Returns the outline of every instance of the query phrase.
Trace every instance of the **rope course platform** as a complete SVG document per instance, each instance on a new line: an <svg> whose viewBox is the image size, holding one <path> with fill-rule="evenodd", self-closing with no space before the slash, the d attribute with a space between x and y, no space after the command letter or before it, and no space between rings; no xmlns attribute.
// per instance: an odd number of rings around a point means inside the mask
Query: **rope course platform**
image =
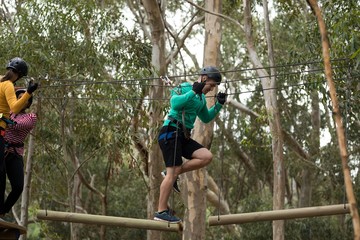
<svg viewBox="0 0 360 240"><path fill-rule="evenodd" d="M253 222L264 221L269 221L302 218L317 217L322 216L339 215L346 214L350 213L350 208L349 204L340 204L336 205L319 206L302 208L280 210L266 211L247 213L226 215L212 216L209 217L209 226L225 225L234 224L240 224Z"/></svg>
<svg viewBox="0 0 360 240"><path fill-rule="evenodd" d="M99 215L86 214L67 212L54 211L46 210L38 210L37 215L37 219L44 220L78 223L100 225L105 225L123 227L128 228L132 228L164 231L181 232L183 229L182 223L171 223L147 219L140 219L120 217Z"/></svg>
<svg viewBox="0 0 360 240"><path fill-rule="evenodd" d="M26 234L27 231L25 227L19 225L14 223L4 221L0 221L0 239L18 239L22 234Z"/></svg>

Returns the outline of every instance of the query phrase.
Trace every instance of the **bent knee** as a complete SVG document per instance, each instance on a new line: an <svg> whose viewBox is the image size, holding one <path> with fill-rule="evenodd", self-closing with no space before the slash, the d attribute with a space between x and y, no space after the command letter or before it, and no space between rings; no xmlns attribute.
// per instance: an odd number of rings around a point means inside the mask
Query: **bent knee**
<svg viewBox="0 0 360 240"><path fill-rule="evenodd" d="M206 148L202 148L200 149L199 149L193 153L192 158L195 158L201 160L203 164L202 165L204 166L208 164L212 161L213 157L212 153L207 149Z"/></svg>
<svg viewBox="0 0 360 240"><path fill-rule="evenodd" d="M201 155L200 159L203 161L204 165L208 165L212 160L213 159L213 155L210 151L206 150L208 151L204 151Z"/></svg>
<svg viewBox="0 0 360 240"><path fill-rule="evenodd" d="M204 159L207 163L208 164L212 161L213 157L213 154L211 152L207 152L209 153L205 156L205 159Z"/></svg>

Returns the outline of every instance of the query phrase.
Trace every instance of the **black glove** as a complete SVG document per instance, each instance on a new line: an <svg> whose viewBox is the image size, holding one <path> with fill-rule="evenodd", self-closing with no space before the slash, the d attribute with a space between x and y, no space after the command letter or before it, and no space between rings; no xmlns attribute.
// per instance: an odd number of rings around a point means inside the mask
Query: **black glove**
<svg viewBox="0 0 360 240"><path fill-rule="evenodd" d="M223 105L226 101L227 97L227 94L225 93L219 92L216 97L217 97L217 101L221 104Z"/></svg>
<svg viewBox="0 0 360 240"><path fill-rule="evenodd" d="M37 88L38 87L38 83L34 83L33 81L30 81L27 88L27 92L30 94L32 94Z"/></svg>
<svg viewBox="0 0 360 240"><path fill-rule="evenodd" d="M192 90L197 94L201 94L202 92L203 87L204 89L205 83L206 82L194 82L193 87L192 85Z"/></svg>

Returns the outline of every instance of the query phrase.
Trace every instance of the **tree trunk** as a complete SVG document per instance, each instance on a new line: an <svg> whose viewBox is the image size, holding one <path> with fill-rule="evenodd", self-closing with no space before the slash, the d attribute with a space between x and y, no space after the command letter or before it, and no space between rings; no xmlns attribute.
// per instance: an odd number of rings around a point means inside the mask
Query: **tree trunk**
<svg viewBox="0 0 360 240"><path fill-rule="evenodd" d="M162 180L161 171L164 167L163 158L159 147L156 140L156 137L158 133L159 126L163 119L163 115L159 104L155 101L151 101L149 116L150 114L150 126L152 126L153 130L150 137L153 141L150 145L151 147L149 151L148 161L149 187L147 213L147 217L151 220L154 216L154 212L157 211L159 194L159 187ZM161 10L157 0L142 0L143 4L148 17L148 21L151 29L152 53L152 66L156 69L158 76L165 75L166 71L165 46L165 30L164 23L162 19L162 13L164 9ZM159 85L150 87L150 99L158 99L163 98L163 88L158 86L162 84L160 79L158 80L154 80L154 85ZM147 233L147 240L157 240L161 239L161 235L159 231L149 230ZM156 73L154 75L156 78Z"/></svg>
<svg viewBox="0 0 360 240"><path fill-rule="evenodd" d="M273 166L274 178L273 209L276 210L283 209L284 205L285 181L285 175L283 157L283 142L279 110L277 106L276 83L274 75L271 78L260 61L255 48L252 36L252 28L251 11L250 0L244 0L244 29L249 57L255 68L258 68L257 72L261 80L262 88L268 90L264 90L265 105L268 117L269 124L272 137ZM273 240L284 240L284 220L279 220L277 221L273 221ZM266 32L269 51L272 51L271 33L268 25ZM273 52L269 52L269 63L273 64L272 56ZM267 8L264 9L265 15L265 21L269 22L268 15L266 14ZM270 24L268 22L264 25Z"/></svg>
<svg viewBox="0 0 360 240"><path fill-rule="evenodd" d="M28 211L30 196L30 192L32 173L32 158L34 151L35 143L35 139L33 135L33 131L31 131L28 144L28 151L27 155L25 172L24 181L24 189L22 194L21 203L21 216L20 225L27 227L28 223ZM26 239L26 235L21 235L19 239L24 240Z"/></svg>
<svg viewBox="0 0 360 240"><path fill-rule="evenodd" d="M207 174L207 179L208 187L207 194L207 201L209 202L218 209L219 209L219 215L227 215L231 214L230 209L228 203L224 198L220 190L214 180L211 176ZM240 226L236 225L226 225L228 226L223 226L233 235L234 239L238 239L241 237L240 234ZM220 202L219 199L219 195L220 197Z"/></svg>
<svg viewBox="0 0 360 240"><path fill-rule="evenodd" d="M78 212L78 210L77 206L81 206L80 197L79 198L79 193L81 190L81 183L78 174L75 174L73 178L73 180L70 179L69 181L72 181L71 197L72 198L70 198L73 204L74 208L73 207L73 212ZM71 223L72 228L72 232L71 239L73 240L80 239L80 229L82 226L82 224L78 223ZM76 169L75 166L74 169Z"/></svg>
<svg viewBox="0 0 360 240"><path fill-rule="evenodd" d="M189 239L196 240L205 239L206 221L206 173L207 173L205 169L199 169L199 170L186 173L185 177L188 183L183 192L183 197L186 204L186 212L184 220L184 224L183 239L185 240ZM204 58L204 66L217 66L220 58L219 54L221 38L221 18L212 14L205 13L205 35ZM193 138L200 143L209 149L212 139L214 122L204 124L197 120L195 125ZM222 1L220 0L209 0L205 2L205 8L211 12L220 13ZM209 107L213 106L215 102L213 98L209 98L207 101L207 106ZM208 93L211 96L215 95L216 89Z"/></svg>
<svg viewBox="0 0 360 240"><path fill-rule="evenodd" d="M322 41L322 49L324 61L325 70L325 74L329 88L330 95L332 103L333 110L333 114L335 119L336 125L336 130L338 138L339 147L342 164L345 185L347 197L350 207L353 225L354 233L354 239L360 239L360 223L356 200L355 195L353 189L352 181L350 171L348 164L348 154L347 150L345 133L338 101L337 97L336 92L335 84L332 77L332 70L330 60L330 46L326 28L325 23L323 19L321 11L316 0L307 0L317 18Z"/></svg>
<svg viewBox="0 0 360 240"><path fill-rule="evenodd" d="M64 162L69 163L71 163L71 158L67 148L67 139L68 139L66 123L66 112L67 100L65 100L62 104L62 108L60 113L61 125L61 135L62 149L64 157ZM68 181L68 191L69 207L71 212L76 212L76 207L75 203L72 198L73 194L74 182L72 182L72 180L68 178L67 181ZM78 238L77 229L76 224L72 223L70 223L70 239L73 240L77 240ZM70 174L75 171L75 168L70 168L74 165L68 163L69 169L67 169L66 176L70 177L69 176Z"/></svg>
<svg viewBox="0 0 360 240"><path fill-rule="evenodd" d="M319 97L318 93L315 89L311 94L312 103L311 101L312 108L311 119L312 125L312 129L310 139L309 153L311 157L310 161L315 164L316 160L315 158L319 151L320 145L320 116ZM313 204L311 204L312 189L314 177L314 168L311 166L305 166L302 172L302 179L301 190L299 200L299 207L309 207Z"/></svg>

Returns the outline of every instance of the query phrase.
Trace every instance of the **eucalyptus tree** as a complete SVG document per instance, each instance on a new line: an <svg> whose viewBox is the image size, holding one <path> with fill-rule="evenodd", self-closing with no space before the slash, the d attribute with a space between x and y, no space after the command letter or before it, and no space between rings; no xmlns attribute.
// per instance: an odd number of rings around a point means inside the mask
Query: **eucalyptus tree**
<svg viewBox="0 0 360 240"><path fill-rule="evenodd" d="M320 194L327 185L322 182L333 177L328 177L328 173L338 175L332 171L339 171L340 163L332 157L334 153L329 145L321 148L321 152L316 151L316 141L320 136L320 132L314 130L321 129L321 133L328 130L333 131L330 125L325 124L328 114L326 89L321 82L322 72L320 44L316 22L309 13L310 9L306 8L306 4L292 2L276 1L276 14L272 22L272 26L275 42L274 40L275 61L281 66L277 68L278 91L279 106L281 106L283 130L285 147L285 156L287 168L286 193L287 204L296 206L299 204L297 200L305 185L300 183L302 179L306 180L304 175L300 173L305 169L311 169L315 177L314 181L308 181L308 186L315 187L314 193L309 196L308 200L312 199L311 204L315 205L328 204L336 196L338 202L342 198L333 191L334 195L324 198ZM251 110L261 113L263 105L258 97L262 97L256 87L249 99L241 99L241 90L230 80L230 85L233 85L235 93L234 98L242 100L250 109L242 107L240 111L250 116L258 118L257 124L261 121L260 114L254 114ZM236 139L250 156L255 155L257 160L262 159L269 154L262 154L260 145L254 150L247 149L254 143L254 137L250 140L246 123L243 131L237 130L241 135ZM343 78L347 71L345 66L347 61L335 62L337 68L336 73L337 78ZM311 109L316 110L310 104L319 92L320 98L319 104L324 104L325 108L320 105L320 112L311 113ZM256 45L258 49L264 49L261 40L265 38L259 28L255 28ZM241 52L228 43L229 52L225 56L241 56ZM239 32L236 38L229 39L224 38L223 41L234 41L240 48L244 45L240 40L242 36ZM311 116L315 117L321 115L321 124L317 123L317 127L311 128ZM241 80L245 77L237 77L242 84L245 91L247 91L248 82L256 85L256 80L255 82ZM230 58L233 62L236 59L245 69L247 63L246 59ZM266 141L267 132L263 135L258 130L255 136ZM291 187L294 180L302 190L297 191ZM324 168L324 164L331 164L333 169ZM304 11L309 14L309 18L304 21ZM253 16L254 26L258 27L258 23ZM257 171L257 176L262 177L262 171ZM349 53L341 53L341 56L349 56ZM230 201L230 208L234 205L234 201ZM332 10L327 10L326 14L331 14ZM336 177L337 181L342 182L341 178ZM234 6L231 11L237 11ZM343 9L351 10L347 6ZM229 34L235 35L233 30ZM240 119L245 123L247 119ZM332 9L331 4L326 4ZM237 71L233 71L233 77ZM256 165L260 161L254 161ZM246 181L242 185L247 186ZM257 186L252 183L251 187ZM232 66L230 61L229 69ZM324 161L326 158L331 161ZM225 22L225 27L229 24Z"/></svg>
<svg viewBox="0 0 360 240"><path fill-rule="evenodd" d="M190 19L185 21L186 24L179 30L169 24L167 16L167 4L169 4L169 9L174 9L175 6L182 8L178 3L163 1L159 4L154 1L143 1L147 21L140 21L144 15L142 13L142 8L137 8L134 1L128 1L128 5L132 10L136 18L138 23L144 31L146 36L152 41L152 63L156 71L156 75L165 74L167 68L171 66L169 72L175 72L181 66L187 68L181 52L183 51L191 57L194 61L195 66L198 66L196 58L189 51L185 43L185 41L191 33L194 26L204 21L204 16L197 11L190 11ZM150 188L149 194L148 215L151 218L157 205L158 199L155 198L158 194L157 186L159 186L160 180L161 165L159 153L159 149L155 141L154 141L149 150L148 169ZM186 221L183 238L203 239L205 235L205 204L199 204L204 208L193 207L189 205L188 209L190 209L184 217L196 215L200 217L190 218ZM154 104L150 109L151 115L151 126L155 127L161 122L163 113L159 112L159 107ZM206 194L200 194L200 198L195 198L189 199L187 204L191 203L191 205L201 198L203 203ZM151 95L162 96L162 88L151 89ZM154 233L150 231L147 239L157 239L160 237L158 233ZM168 37L166 39L170 42L171 49L165 49L165 30ZM217 54L208 56L212 58L212 65L216 64ZM218 45L215 45L215 51L217 51ZM201 219L201 225L196 219ZM194 189L194 193L199 192ZM180 81L175 79L176 83ZM182 72L186 72L185 68ZM210 15L209 19L213 18ZM159 80L156 82L159 84Z"/></svg>
<svg viewBox="0 0 360 240"><path fill-rule="evenodd" d="M167 87L159 88L158 73L189 76L199 68L198 56L203 51L191 49L191 38L202 41L203 34L204 11L181 1L159 1L156 7L144 8L141 1L99 1L40 1L30 0L2 6L0 41L4 47L0 49L0 60L4 63L16 54L24 57L30 64L30 76L42 84L37 96L39 121L35 135L34 169L31 188L30 211L40 207L110 215L124 215L142 218L151 216L156 202L157 183L161 181L159 165L151 169L148 160L157 158L155 136L162 114L167 107L166 99ZM285 183L285 200L288 207L337 203L343 200L343 180L338 159L336 138L327 89L323 82L320 43L316 22L305 2L283 1L274 1L275 15L271 19L276 73L278 105L281 110L281 130L284 137ZM271 142L262 85L246 51L245 33L237 28L226 16L241 23L245 16L242 1L222 1L222 14L226 17L222 21L221 54L220 69L229 71L224 73L231 98L225 112L216 123L211 147L216 149L213 163L209 166L207 214L215 214L229 207L225 212L238 212L268 210L272 207L273 177ZM333 63L341 107L346 121L350 162L357 183L360 179L357 171L359 151L357 141L359 133L359 86L358 82L359 34L357 23L358 1L339 2L321 1L329 31L332 53ZM350 239L351 230L346 217L320 220L288 221L285 225L285 237L313 238ZM41 226L44 234L51 239L74 238L100 238L115 239L120 234L125 238L145 238L146 231L118 229L93 228L82 225L74 225L71 232L65 224L48 223ZM241 225L241 231L233 227L226 233L220 228L205 229L207 239L232 238L238 234L244 239L268 239L272 236L271 223ZM158 8L157 16L162 18L165 37L164 65L156 64L151 34L147 13L154 8ZM266 62L267 48L263 20L257 11L260 1L251 7L253 39L261 61ZM135 19L134 29L129 32L123 24L129 23L122 14L125 7L131 9ZM329 132L328 142L319 136ZM177 235L165 235L165 239L177 239ZM145 198L148 192L155 198L150 201ZM176 78L175 84L185 79ZM154 101L149 96L163 99ZM30 224L28 229L40 226ZM351 57L352 61L339 60ZM356 193L360 196L357 184Z"/></svg>
<svg viewBox="0 0 360 240"><path fill-rule="evenodd" d="M30 76L40 82L41 90L37 96L38 104L42 105L38 112L40 119L36 133L36 144L34 174L31 203L33 207L37 205L48 207L48 203L57 210L88 212L106 215L112 202L108 202L121 188L121 183L116 183L120 178L113 172L121 166L131 166L133 161L130 134L128 126L132 120L137 104L136 99L141 97L143 84L139 80L149 75L150 57L147 44L139 39L136 31L129 33L121 22L122 16L121 5L115 2L83 1L28 1L17 4L12 15L3 20L9 24L2 24L2 33L0 41L8 48L2 50L2 61L13 55L20 55L30 63ZM71 239L77 239L97 234L102 240L106 238L106 227L100 227L100 233L96 230L89 231L78 224L71 224ZM122 208L121 203L116 202L117 206L110 209ZM68 234L64 231L58 234L63 238Z"/></svg>

